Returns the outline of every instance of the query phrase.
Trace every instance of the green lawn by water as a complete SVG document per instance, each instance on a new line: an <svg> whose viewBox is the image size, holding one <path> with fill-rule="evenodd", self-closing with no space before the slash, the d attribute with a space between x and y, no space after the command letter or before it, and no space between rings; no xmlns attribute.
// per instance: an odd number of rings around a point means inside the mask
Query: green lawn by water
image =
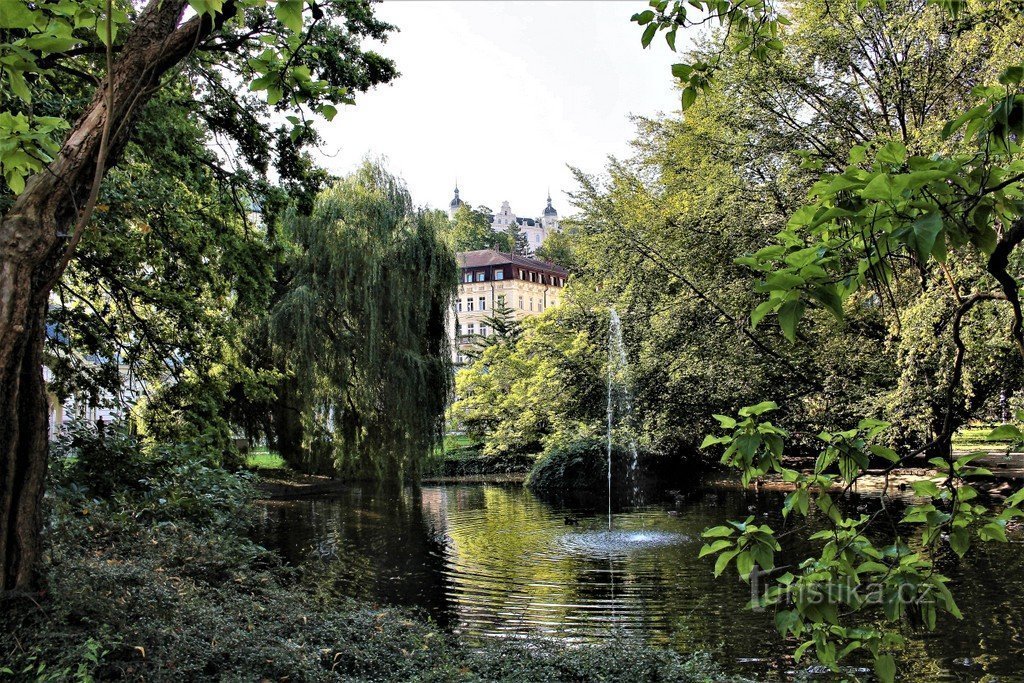
<svg viewBox="0 0 1024 683"><path fill-rule="evenodd" d="M1010 442L1006 440L988 440L987 436L998 424L975 424L961 428L953 437L952 446L955 451L983 451L1004 449Z"/></svg>
<svg viewBox="0 0 1024 683"><path fill-rule="evenodd" d="M245 464L247 468L255 470L280 470L287 469L287 465L283 459L276 451L272 451L265 447L255 447L250 452L246 458Z"/></svg>

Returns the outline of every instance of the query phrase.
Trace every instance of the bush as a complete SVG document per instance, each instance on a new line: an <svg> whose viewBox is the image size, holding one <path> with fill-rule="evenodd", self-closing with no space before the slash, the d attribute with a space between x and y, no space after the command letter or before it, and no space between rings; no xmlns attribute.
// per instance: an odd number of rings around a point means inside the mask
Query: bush
<svg viewBox="0 0 1024 683"><path fill-rule="evenodd" d="M101 429L91 425L73 424L66 429L52 449L50 475L55 504L73 510L92 507L101 503L110 511L130 514L138 521L188 523L203 527L229 527L236 530L243 529L252 521L252 517L239 511L253 511L247 504L256 496L255 479L249 473L231 473L216 464L218 458L207 444L158 444L144 447L140 441L116 425L109 425Z"/></svg>
<svg viewBox="0 0 1024 683"><path fill-rule="evenodd" d="M594 439L585 439L551 447L545 451L528 474L525 486L538 493L584 490L589 491L603 490L607 485L608 467L607 442ZM613 463L624 463L627 458L626 450L616 445L612 451Z"/></svg>

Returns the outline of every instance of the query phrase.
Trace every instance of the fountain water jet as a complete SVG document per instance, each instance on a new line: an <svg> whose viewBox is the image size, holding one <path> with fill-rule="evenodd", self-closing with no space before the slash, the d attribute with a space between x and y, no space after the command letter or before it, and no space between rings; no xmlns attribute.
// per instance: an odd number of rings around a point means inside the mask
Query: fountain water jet
<svg viewBox="0 0 1024 683"><path fill-rule="evenodd" d="M613 306L610 311L607 388L607 451L608 481L607 485L608 505L608 530L611 531L613 526L612 505L612 467L614 430L617 407L621 423L625 424L625 441L630 453L628 477L632 486L632 495L631 504L635 505L639 503L638 450L636 440L632 433L632 398L628 385L628 364L623 341L621 319Z"/></svg>

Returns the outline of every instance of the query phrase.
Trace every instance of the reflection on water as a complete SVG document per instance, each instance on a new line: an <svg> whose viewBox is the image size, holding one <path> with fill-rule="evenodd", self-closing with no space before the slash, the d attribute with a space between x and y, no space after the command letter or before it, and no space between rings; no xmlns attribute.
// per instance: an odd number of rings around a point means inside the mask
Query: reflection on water
<svg viewBox="0 0 1024 683"><path fill-rule="evenodd" d="M752 513L781 530L781 493L709 488L692 493L674 506L653 506L616 513L613 532L608 532L606 514L596 500L593 508L547 504L519 486L473 485L430 486L386 494L371 487L355 487L329 498L267 503L261 540L282 552L291 563L306 565L308 579L327 594L419 608L442 625L472 639L496 636L547 636L577 641L626 632L684 652L711 651L724 665L765 676L793 667L780 653L793 649L774 632L772 614L745 609L751 590L734 575L714 580L711 561L697 559L702 530ZM965 620L941 622L937 633L906 632L908 642L903 659L914 672L913 680L984 680L993 673L1001 680L1024 680L1024 603L1017 592L1024 586L1024 547L988 546L964 566L953 560L942 569L953 578Z"/></svg>

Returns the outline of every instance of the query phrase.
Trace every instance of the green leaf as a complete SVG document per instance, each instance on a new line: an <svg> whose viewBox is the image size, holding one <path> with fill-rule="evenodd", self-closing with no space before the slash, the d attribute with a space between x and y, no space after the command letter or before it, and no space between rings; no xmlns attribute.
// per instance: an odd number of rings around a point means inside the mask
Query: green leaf
<svg viewBox="0 0 1024 683"><path fill-rule="evenodd" d="M894 463L899 461L899 456L893 449L880 445L875 444L868 447L873 454Z"/></svg>
<svg viewBox="0 0 1024 683"><path fill-rule="evenodd" d="M717 579L722 573L727 567L729 563L736 555L740 553L740 550L736 549L736 550L726 552L719 555L714 568L714 575Z"/></svg>
<svg viewBox="0 0 1024 683"><path fill-rule="evenodd" d="M688 80L693 70L693 67L687 64L681 63L671 65L671 72L674 77L680 80Z"/></svg>
<svg viewBox="0 0 1024 683"><path fill-rule="evenodd" d="M764 316L770 312L772 312L778 304L777 300L769 299L758 305L751 314L751 326L755 329Z"/></svg>
<svg viewBox="0 0 1024 683"><path fill-rule="evenodd" d="M641 25L647 25L655 18L656 14L653 10L647 10L635 14L631 17L631 21L635 22Z"/></svg>
<svg viewBox="0 0 1024 683"><path fill-rule="evenodd" d="M887 654L883 654L875 656L874 665L875 671L882 683L894 683L896 670L895 662L892 656Z"/></svg>
<svg viewBox="0 0 1024 683"><path fill-rule="evenodd" d="M909 234L908 245L918 256L921 261L925 261L933 251L936 240L943 228L942 216L936 211L914 221L912 225L912 229Z"/></svg>
<svg viewBox="0 0 1024 683"><path fill-rule="evenodd" d="M695 88L689 86L683 89L681 99L681 107L684 111L690 108L695 102L697 98L697 92Z"/></svg>
<svg viewBox="0 0 1024 683"><path fill-rule="evenodd" d="M796 339L796 328L797 324L803 315L805 308L804 304L799 301L786 301L780 308L778 312L778 321L784 335L791 343L795 343Z"/></svg>
<svg viewBox="0 0 1024 683"><path fill-rule="evenodd" d="M291 31L295 33L301 32L303 24L303 20L302 13L304 4L303 0L278 0L274 10L276 18Z"/></svg>
<svg viewBox="0 0 1024 683"><path fill-rule="evenodd" d="M30 9L23 0L3 0L0 4L0 29L25 29L32 28L35 24L35 20L39 15L37 10Z"/></svg>
<svg viewBox="0 0 1024 683"><path fill-rule="evenodd" d="M727 436L717 437L713 435L707 435L699 448L704 449L710 446L730 442L733 437Z"/></svg>
<svg viewBox="0 0 1024 683"><path fill-rule="evenodd" d="M1018 427L1014 425L1007 424L997 427L988 433L985 438L990 441L1015 441L1022 440L1024 436Z"/></svg>
<svg viewBox="0 0 1024 683"><path fill-rule="evenodd" d="M778 409L778 405L772 401L764 401L752 406L743 407L738 411L741 416L745 417L756 416Z"/></svg>
<svg viewBox="0 0 1024 683"><path fill-rule="evenodd" d="M714 538L732 536L734 533L734 529L728 526L717 526L706 530L701 534L705 538Z"/></svg>
<svg viewBox="0 0 1024 683"><path fill-rule="evenodd" d="M658 29L658 23L649 23L647 26L642 35L641 40L642 45L645 49L649 46L655 35Z"/></svg>
<svg viewBox="0 0 1024 683"><path fill-rule="evenodd" d="M907 152L906 148L903 144L893 141L886 144L881 148L876 156L877 161L883 163L896 165L901 164L905 161Z"/></svg>
<svg viewBox="0 0 1024 683"><path fill-rule="evenodd" d="M949 542L950 546L957 555L962 558L969 548L970 542L970 537L968 531L965 527L955 527L950 531L949 538Z"/></svg>
<svg viewBox="0 0 1024 683"><path fill-rule="evenodd" d="M752 552L741 552L736 557L736 567L741 578L747 579L753 569L754 563Z"/></svg>
<svg viewBox="0 0 1024 683"><path fill-rule="evenodd" d="M1006 85L1019 84L1024 78L1024 66L1019 65L1015 65L1007 68L999 77L999 83Z"/></svg>
<svg viewBox="0 0 1024 683"><path fill-rule="evenodd" d="M332 105L324 105L320 108L319 112L328 122L333 121L338 112L338 109Z"/></svg>
<svg viewBox="0 0 1024 683"><path fill-rule="evenodd" d="M805 278L793 273L778 272L773 274L767 278L761 286L761 290L782 291L788 291L801 286L806 282Z"/></svg>
<svg viewBox="0 0 1024 683"><path fill-rule="evenodd" d="M8 77L12 92L28 104L32 99L31 92L29 89L22 73L17 71L7 71Z"/></svg>
<svg viewBox="0 0 1024 683"><path fill-rule="evenodd" d="M992 541L1007 542L1004 525L997 522L990 522L982 527L978 532L979 538L984 541Z"/></svg>
<svg viewBox="0 0 1024 683"><path fill-rule="evenodd" d="M725 548L733 546L733 542L728 539L719 539L709 544L705 544L701 549L697 558L702 558L707 555L719 552Z"/></svg>

